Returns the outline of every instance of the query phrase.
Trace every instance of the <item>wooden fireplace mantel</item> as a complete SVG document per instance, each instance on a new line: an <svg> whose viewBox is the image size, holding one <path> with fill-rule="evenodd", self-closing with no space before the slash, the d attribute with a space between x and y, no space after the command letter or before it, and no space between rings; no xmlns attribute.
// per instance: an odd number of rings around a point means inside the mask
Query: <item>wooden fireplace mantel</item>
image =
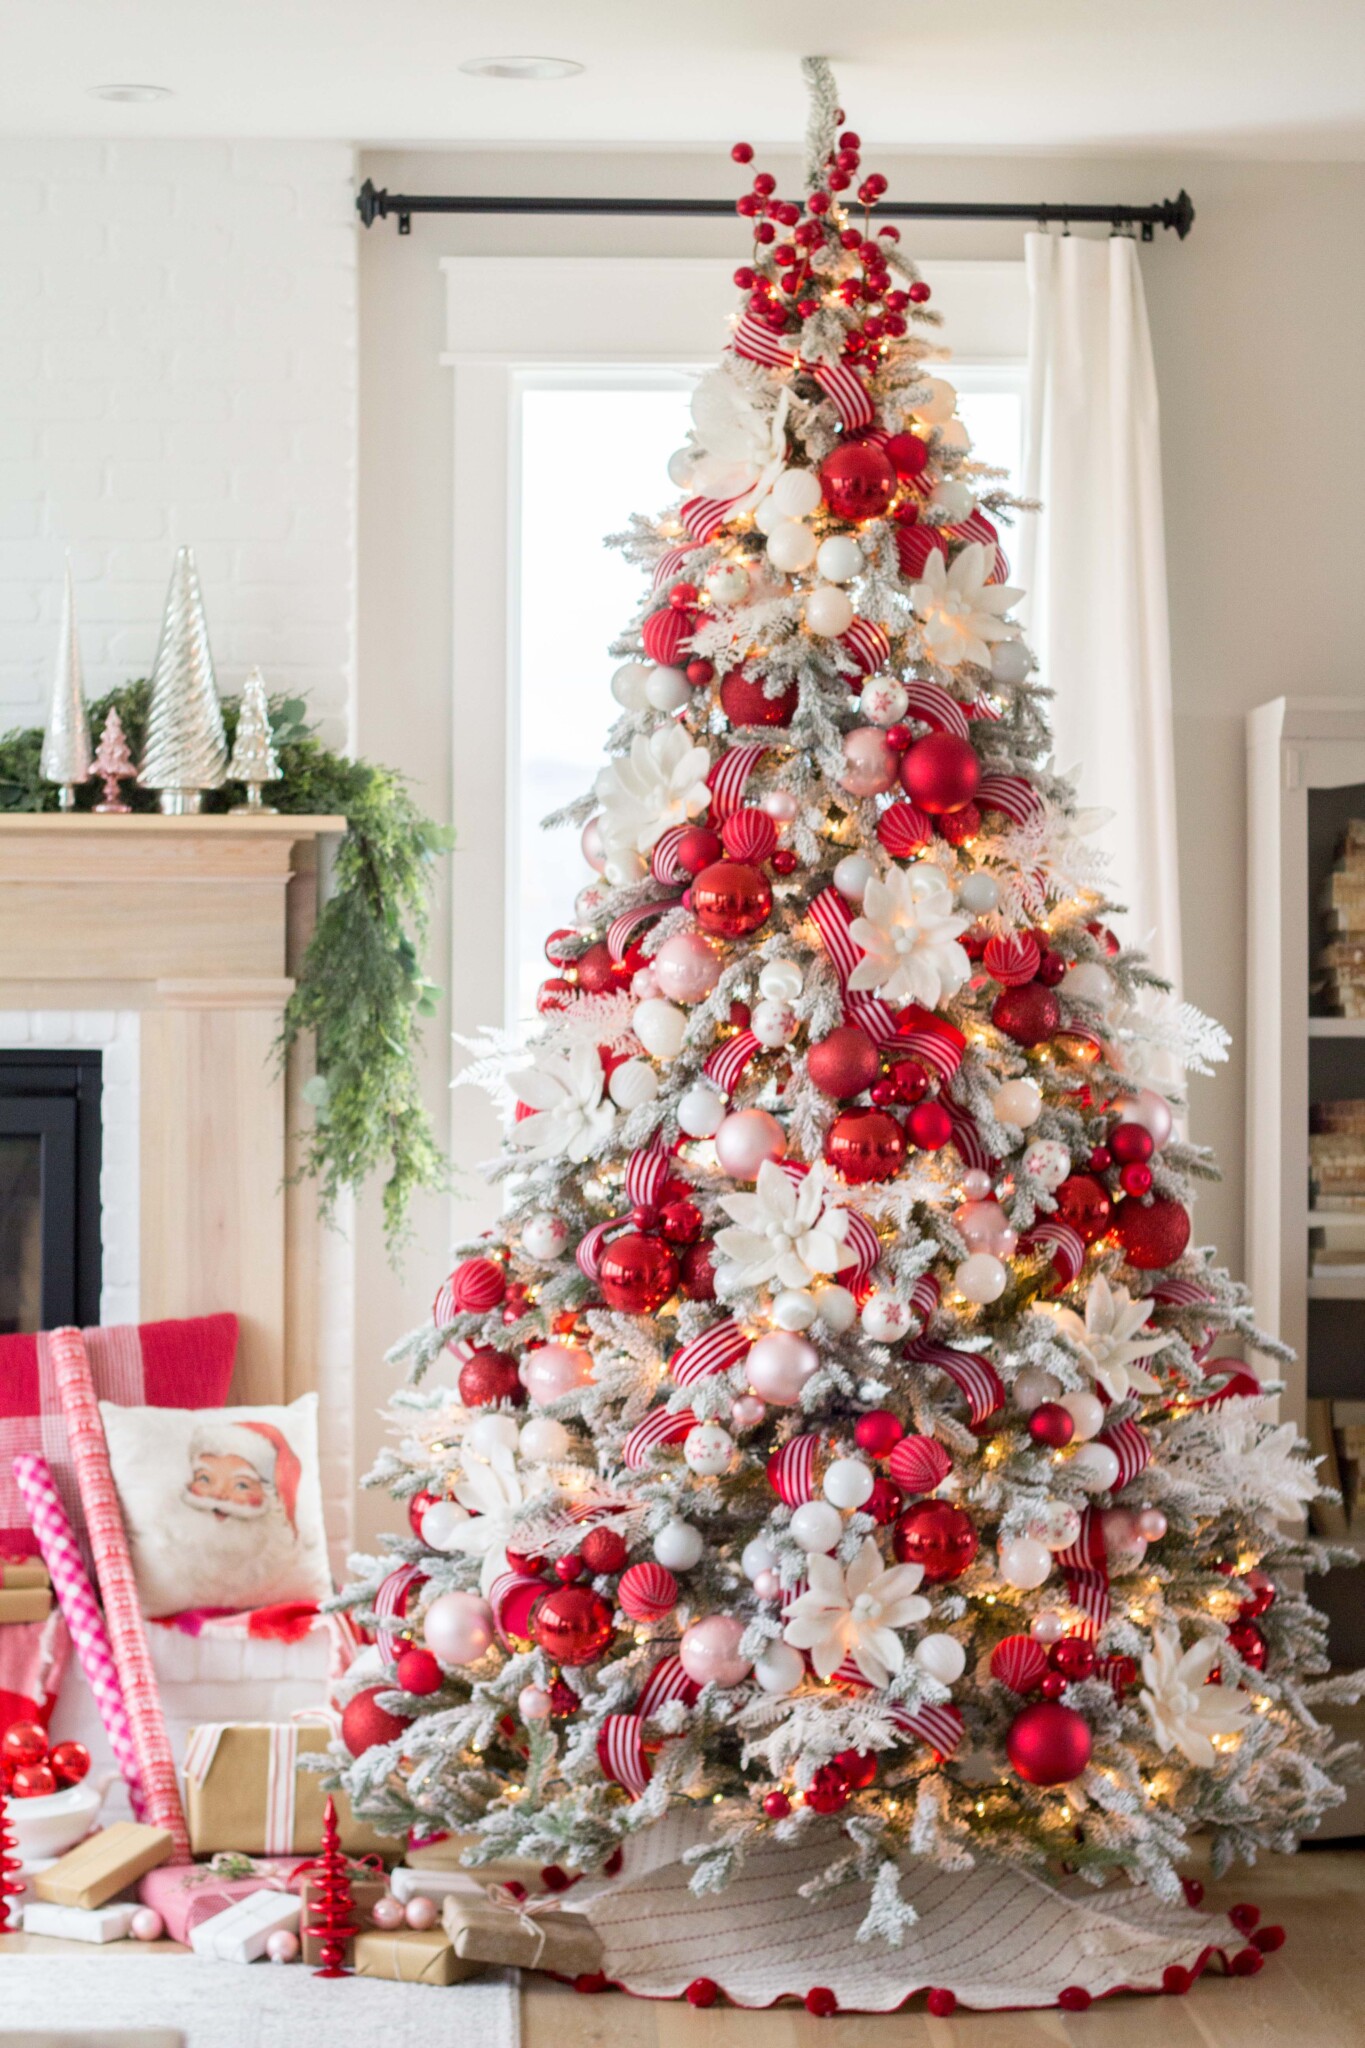
<svg viewBox="0 0 1365 2048"><path fill-rule="evenodd" d="M144 1321L231 1309L242 1318L234 1400L286 1401L315 1385L317 1222L313 1187L289 1184L296 1162L293 1136L307 1116L301 1092L311 1069L300 1048L281 1073L274 1051L283 1009L317 915L320 838L345 832L344 817L291 815L182 817L0 814L0 1011L137 1009L140 1013L140 1315Z"/></svg>

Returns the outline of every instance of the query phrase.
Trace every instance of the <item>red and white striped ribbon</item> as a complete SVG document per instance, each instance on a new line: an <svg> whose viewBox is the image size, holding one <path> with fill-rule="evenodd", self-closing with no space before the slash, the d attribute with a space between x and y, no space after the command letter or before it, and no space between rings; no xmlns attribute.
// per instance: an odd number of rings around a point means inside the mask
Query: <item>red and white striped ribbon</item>
<svg viewBox="0 0 1365 2048"><path fill-rule="evenodd" d="M766 1470L769 1483L782 1502L789 1507L794 1508L817 1498L819 1491L816 1467L819 1438L816 1434L806 1433L792 1438L772 1453L767 1462Z"/></svg>
<svg viewBox="0 0 1365 2048"><path fill-rule="evenodd" d="M863 1030L880 1052L903 1052L904 1048L899 1036L895 1014L884 1000L868 991L844 992L844 1010L847 1021Z"/></svg>
<svg viewBox="0 0 1365 2048"><path fill-rule="evenodd" d="M654 902L622 913L609 925L606 934L606 942L611 959L618 964L623 961L635 934L656 921L662 914L664 907Z"/></svg>
<svg viewBox="0 0 1365 2048"><path fill-rule="evenodd" d="M669 1171L670 1161L668 1152L656 1143L632 1153L628 1159L625 1174L625 1190L631 1209L656 1207ZM586 1278L594 1282L600 1277L601 1262L609 1237L629 1222L631 1214L627 1212L592 1226L577 1246L576 1262Z"/></svg>
<svg viewBox="0 0 1365 2048"><path fill-rule="evenodd" d="M854 432L874 425L875 411L862 379L849 365L818 360L801 364L814 378L834 404L845 429ZM776 334L747 309L739 323L731 343L735 352L766 366L794 369L800 359L788 341Z"/></svg>
<svg viewBox="0 0 1365 2048"><path fill-rule="evenodd" d="M826 887L811 901L810 910L827 953L836 971L841 987L845 989L850 976L865 956L851 934L852 916L846 901L833 887Z"/></svg>
<svg viewBox="0 0 1365 2048"><path fill-rule="evenodd" d="M1158 1303L1182 1308L1208 1304L1214 1299L1205 1289L1193 1282L1179 1278L1170 1278L1153 1285L1151 1298ZM1217 1337L1217 1332L1206 1324L1202 1340L1191 1346L1195 1362L1201 1363L1206 1359Z"/></svg>
<svg viewBox="0 0 1365 2048"><path fill-rule="evenodd" d="M897 1046L907 1056L913 1057L932 1070L944 1081L950 1081L959 1069L967 1044L966 1035L945 1018L917 1004L908 1004L898 1014L896 1024Z"/></svg>
<svg viewBox="0 0 1365 2048"><path fill-rule="evenodd" d="M1083 1634L1093 1639L1105 1627L1110 1615L1109 1574L1101 1517L1093 1507L1083 1510L1081 1530L1074 1545L1057 1554L1057 1562L1065 1577L1069 1598L1084 1616Z"/></svg>
<svg viewBox="0 0 1365 2048"><path fill-rule="evenodd" d="M405 1645L404 1639L390 1623L403 1619L406 1603L406 1596L414 1581L425 1576L418 1564L406 1564L396 1569L383 1580L375 1596L373 1608L377 1620L376 1644L385 1662L393 1661Z"/></svg>
<svg viewBox="0 0 1365 2048"><path fill-rule="evenodd" d="M916 1735L945 1759L951 1756L959 1745L965 1731L965 1721L960 1709L950 1704L934 1704L912 1710L899 1706L891 1708L890 1718L897 1726Z"/></svg>
<svg viewBox="0 0 1365 2048"><path fill-rule="evenodd" d="M1009 563L999 543L998 531L986 515L977 506L965 521L939 529L950 541L964 545L979 543L986 547L992 565L987 581L999 584L1007 582L1009 575Z"/></svg>
<svg viewBox="0 0 1365 2048"><path fill-rule="evenodd" d="M780 336L776 334L751 311L747 310L740 319L730 345L735 352L764 366L795 369L798 359L797 352Z"/></svg>
<svg viewBox="0 0 1365 2048"><path fill-rule="evenodd" d="M504 1646L510 1646L510 1636L523 1634L524 1630L516 1624L529 1618L529 1610L535 1596L550 1590L546 1582L531 1574L509 1569L495 1578L489 1588L488 1599L497 1632ZM511 1613L511 1603L516 1600L519 1612Z"/></svg>
<svg viewBox="0 0 1365 2048"><path fill-rule="evenodd" d="M910 1361L935 1367L949 1377L966 1399L972 1425L979 1425L1005 1404L1005 1389L993 1365L983 1355L963 1352L921 1338L907 1346L904 1355Z"/></svg>
<svg viewBox="0 0 1365 2048"><path fill-rule="evenodd" d="M908 701L907 713L910 718L929 727L936 732L949 733L964 740L970 739L968 718L964 707L943 688L931 682L915 680L905 684Z"/></svg>
<svg viewBox="0 0 1365 2048"><path fill-rule="evenodd" d="M918 1319L922 1330L927 1327L939 1303L941 1291L938 1281L930 1274L925 1273L916 1279L910 1290L910 1307Z"/></svg>
<svg viewBox="0 0 1365 2048"><path fill-rule="evenodd" d="M676 826L667 829L655 844L651 859L651 872L655 880L667 886L684 887L690 878L688 870L682 866L677 857L679 847L690 828L689 826Z"/></svg>
<svg viewBox="0 0 1365 2048"><path fill-rule="evenodd" d="M997 722L1003 717L1003 708L981 691L967 710L969 720L983 722Z"/></svg>
<svg viewBox="0 0 1365 2048"><path fill-rule="evenodd" d="M652 577L652 589L656 592L675 581L687 558L693 551L692 547L676 546L666 550L655 566Z"/></svg>
<svg viewBox="0 0 1365 2048"><path fill-rule="evenodd" d="M674 1654L666 1656L654 1665L643 1686L635 1710L644 1720L655 1716L663 1705L677 1700L686 1706L694 1705L701 1689L685 1670L679 1657Z"/></svg>
<svg viewBox="0 0 1365 2048"><path fill-rule="evenodd" d="M945 1093L938 1098L948 1114L952 1131L951 1140L967 1170L990 1172L996 1163L995 1156L987 1148L974 1118Z"/></svg>
<svg viewBox="0 0 1365 2048"><path fill-rule="evenodd" d="M879 624L860 618L855 618L851 625L839 638L838 644L853 657L863 675L872 675L890 660L891 644L888 634Z"/></svg>
<svg viewBox="0 0 1365 2048"><path fill-rule="evenodd" d="M651 1462L651 1454L657 1446L680 1443L697 1424L697 1416L689 1409L670 1411L661 1407L653 1410L629 1433L622 1448L622 1460L631 1470L641 1470Z"/></svg>
<svg viewBox="0 0 1365 2048"><path fill-rule="evenodd" d="M714 1048L703 1063L703 1073L727 1097L732 1094L747 1068L760 1049L760 1042L752 1031L743 1030Z"/></svg>
<svg viewBox="0 0 1365 2048"><path fill-rule="evenodd" d="M1043 1219L1021 1237L1020 1246L1024 1250L1044 1249L1049 1251L1057 1278L1054 1291L1060 1291L1074 1281L1083 1268L1085 1257L1085 1243L1077 1230L1063 1219L1054 1216Z"/></svg>
<svg viewBox="0 0 1365 2048"><path fill-rule="evenodd" d="M697 545L703 545L711 540L724 525L733 508L747 493L741 493L736 496L722 499L703 497L696 497L686 500L679 509L679 518L685 529Z"/></svg>
<svg viewBox="0 0 1365 2048"><path fill-rule="evenodd" d="M650 1781L651 1768L644 1748L641 1717L638 1713L606 1715L600 1727L597 1742L598 1760L605 1775L628 1792L632 1798L639 1798Z"/></svg>
<svg viewBox="0 0 1365 2048"><path fill-rule="evenodd" d="M752 1341L734 1320L727 1317L717 1322L679 1348L669 1363L669 1373L676 1386L688 1386L728 1370L741 1362L748 1354Z"/></svg>
<svg viewBox="0 0 1365 2048"><path fill-rule="evenodd" d="M1022 825L1044 812L1043 800L1036 789L1024 777L1006 774L988 774L981 779L975 798L978 808L999 810L1017 824Z"/></svg>
<svg viewBox="0 0 1365 2048"><path fill-rule="evenodd" d="M717 828L741 806L746 782L769 750L764 745L751 743L730 748L721 754L705 778L711 791L708 820L712 828Z"/></svg>
<svg viewBox="0 0 1365 2048"><path fill-rule="evenodd" d="M1136 1422L1128 1420L1101 1431L1095 1440L1108 1446L1119 1459L1119 1475L1113 1491L1127 1485L1145 1470L1151 1459L1151 1447L1146 1434Z"/></svg>

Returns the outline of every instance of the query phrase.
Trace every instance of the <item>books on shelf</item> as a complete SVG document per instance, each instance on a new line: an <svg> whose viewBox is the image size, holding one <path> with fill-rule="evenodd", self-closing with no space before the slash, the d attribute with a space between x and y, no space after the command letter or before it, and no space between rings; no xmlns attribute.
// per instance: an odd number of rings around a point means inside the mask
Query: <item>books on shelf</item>
<svg viewBox="0 0 1365 2048"><path fill-rule="evenodd" d="M1338 844L1334 868L1325 879L1318 900L1325 939L1317 954L1315 987L1329 1014L1349 1018L1365 1018L1365 820L1351 819Z"/></svg>

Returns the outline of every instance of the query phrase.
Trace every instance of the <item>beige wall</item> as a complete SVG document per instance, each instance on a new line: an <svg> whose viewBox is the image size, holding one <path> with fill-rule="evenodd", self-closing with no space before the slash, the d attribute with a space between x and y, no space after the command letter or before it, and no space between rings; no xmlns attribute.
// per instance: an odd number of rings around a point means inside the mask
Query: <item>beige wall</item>
<svg viewBox="0 0 1365 2048"><path fill-rule="evenodd" d="M890 172L893 193L945 199L1155 200L1188 185L1200 216L1186 245L1164 235L1142 253L1163 409L1186 986L1188 997L1226 1022L1238 1044L1230 1068L1193 1087L1194 1136L1217 1149L1227 1181L1200 1199L1199 1238L1218 1241L1235 1271L1242 1261L1245 818L1242 713L1278 693L1355 695L1364 687L1357 500L1365 467L1361 390L1365 320L1365 167L1172 158L907 158ZM445 308L437 259L448 254L731 254L740 261L740 235L727 222L418 218L409 240L378 224L361 245L361 438L358 749L407 769L437 816L447 815L450 788L451 374L439 365ZM734 194L733 166L710 155L375 152L363 158L362 172L392 190ZM360 1463L381 1434L369 1417L394 1377L379 1361L394 1336L427 1314L449 1236L444 1204L426 1204L404 1278L386 1272L371 1214L362 1217L357 1287ZM1007 258L1021 254L1020 231L1009 225L909 225L906 238L924 256ZM429 1026L430 1101L446 1128L446 1022ZM455 858L454 887L480 887L480 848L465 843ZM446 905L436 911L433 977L450 983Z"/></svg>

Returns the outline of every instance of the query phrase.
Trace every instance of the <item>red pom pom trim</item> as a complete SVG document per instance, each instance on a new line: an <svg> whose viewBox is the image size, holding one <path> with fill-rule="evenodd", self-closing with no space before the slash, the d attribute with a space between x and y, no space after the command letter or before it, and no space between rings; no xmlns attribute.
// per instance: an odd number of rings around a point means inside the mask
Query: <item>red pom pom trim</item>
<svg viewBox="0 0 1365 2048"><path fill-rule="evenodd" d="M715 2004L719 1995L719 1988L715 1981L705 1977L699 1977L691 1982L686 1988L684 1995L688 2003L694 2007L707 2008Z"/></svg>
<svg viewBox="0 0 1365 2048"><path fill-rule="evenodd" d="M816 1986L811 1988L805 1995L804 2002L806 2008L813 2016L823 2018L833 2015L838 2009L838 2001L833 1991L827 1987Z"/></svg>

